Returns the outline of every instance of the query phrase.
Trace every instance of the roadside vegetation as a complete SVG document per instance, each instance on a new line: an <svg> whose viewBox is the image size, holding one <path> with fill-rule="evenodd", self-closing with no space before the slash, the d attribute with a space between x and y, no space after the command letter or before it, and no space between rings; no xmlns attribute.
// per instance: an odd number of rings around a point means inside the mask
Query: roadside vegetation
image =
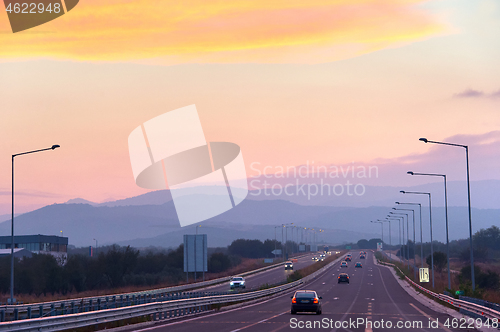
<svg viewBox="0 0 500 332"><path fill-rule="evenodd" d="M75 248L68 252L68 259L65 266L59 266L55 258L49 255L34 255L30 258L15 259L15 296L19 302L30 303L64 299L140 291L186 284L186 274L183 270L183 244L174 249L152 248L138 249L114 245L99 248L93 257L89 257L88 248ZM272 250L281 247L281 243L275 243L273 239L265 241L241 239L224 248L208 248L208 271L205 275L205 280L238 274L266 266L263 258L273 257ZM5 303L9 297L10 275L10 256L0 258L0 303ZM197 273L197 281L202 281L202 273ZM193 282L194 274L189 273L189 282ZM296 244L288 243L290 251Z"/></svg>
<svg viewBox="0 0 500 332"><path fill-rule="evenodd" d="M435 288L432 288L432 282L419 284L430 290L440 293L447 291L455 295L455 291L462 291L463 295L481 299L495 303L500 303L500 230L496 225L486 229L481 229L473 235L474 255L474 262L476 290L472 292L469 240L458 240L450 242L450 255L451 289L448 289L447 258L446 251L446 245L437 241L433 243L434 251ZM391 261L380 253L375 253L378 259L396 264L408 277L418 283L418 269L421 263L419 243L416 248L417 279L414 278L413 263L413 244L410 242L410 268L407 267L407 261L402 262ZM384 250L399 256L402 251L405 258L408 248L404 247L391 250ZM425 257L423 266L431 268L431 255ZM430 253L430 244L424 244L424 253Z"/></svg>

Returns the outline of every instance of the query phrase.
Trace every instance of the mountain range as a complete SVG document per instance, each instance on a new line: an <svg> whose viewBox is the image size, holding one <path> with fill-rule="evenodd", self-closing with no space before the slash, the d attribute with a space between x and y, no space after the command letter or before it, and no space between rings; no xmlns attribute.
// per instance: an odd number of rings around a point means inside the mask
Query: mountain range
<svg viewBox="0 0 500 332"><path fill-rule="evenodd" d="M168 190L160 190L122 200L98 204L81 199L71 200L64 204L53 204L15 217L15 234L26 234L61 235L60 231L69 238L69 243L78 246L94 245L97 239L99 245L111 244L130 245L137 247L157 246L168 247L176 247L183 241L183 234L194 234L196 225L180 228L174 205ZM239 238L256 239L273 239L276 230L278 241L281 237L281 225L294 223L294 239L303 234L301 228L305 227L325 230L317 234L318 240L332 244L354 242L362 238L370 238L381 237L381 226L369 222L384 218L390 210L391 202L398 198L402 201L416 200L414 196L402 195L394 192L396 188L382 189L378 188L380 199L384 190L388 191L385 206L375 206L355 207L302 204L274 196L255 195L255 191L251 192L245 201L229 211L201 223L198 232L209 236L209 247L224 246ZM468 215L466 206L449 206L450 239L468 238ZM474 231L500 223L500 209L485 209L473 208L472 213ZM435 203L432 210L434 239L444 241L445 237L444 208ZM399 239L399 222L391 222L391 236L389 240L389 224L384 224L385 242L397 243ZM422 209L424 242L429 240L429 210L424 198ZM10 222L2 222L0 226L0 235L10 235ZM416 212L417 235L420 216ZM410 212L410 226L412 231L412 216ZM288 228L289 237L292 231ZM367 193L372 189L367 187Z"/></svg>

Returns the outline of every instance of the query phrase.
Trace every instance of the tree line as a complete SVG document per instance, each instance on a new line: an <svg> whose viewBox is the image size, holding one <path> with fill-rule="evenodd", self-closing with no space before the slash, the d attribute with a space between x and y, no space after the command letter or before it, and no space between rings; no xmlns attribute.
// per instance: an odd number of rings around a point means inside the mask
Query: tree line
<svg viewBox="0 0 500 332"><path fill-rule="evenodd" d="M80 248L69 252L67 263L63 266L58 265L56 258L50 255L40 254L35 254L31 257L15 258L15 292L22 294L33 294L37 296L57 293L80 292L92 290L111 289L127 286L154 286L162 284L177 284L185 279L186 275L183 269L183 244L172 250L151 248L141 251L131 247L112 246L100 247L98 253L91 258L88 254L88 249ZM265 241L240 239L234 241L226 248L209 248L208 263L208 273L215 273L223 272L241 263L241 258L259 258L272 257L272 251L275 245L274 241L269 240ZM9 293L10 281L10 256L0 258L0 293Z"/></svg>

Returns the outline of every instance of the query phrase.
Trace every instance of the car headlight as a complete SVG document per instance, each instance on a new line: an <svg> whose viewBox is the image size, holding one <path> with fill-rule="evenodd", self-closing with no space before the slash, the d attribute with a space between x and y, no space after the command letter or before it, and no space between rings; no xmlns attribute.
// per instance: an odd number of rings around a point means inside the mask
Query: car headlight
<svg viewBox="0 0 500 332"><path fill-rule="evenodd" d="M230 285L234 285L234 284L231 280Z"/></svg>
<svg viewBox="0 0 500 332"><path fill-rule="evenodd" d="M245 281L242 281L241 283L242 285L245 284Z"/></svg>

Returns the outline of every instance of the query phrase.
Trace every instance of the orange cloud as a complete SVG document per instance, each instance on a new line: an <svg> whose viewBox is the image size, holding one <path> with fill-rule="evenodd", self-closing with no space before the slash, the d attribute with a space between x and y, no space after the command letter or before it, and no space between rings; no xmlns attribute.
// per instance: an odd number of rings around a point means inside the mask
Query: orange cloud
<svg viewBox="0 0 500 332"><path fill-rule="evenodd" d="M444 31L445 26L437 21L428 13L416 7L425 0L339 0L335 1L255 0L222 1L210 0L173 1L119 0L89 0L80 2L76 8L67 14L49 23L20 33L10 34L7 17L0 19L0 43L0 58L11 59L43 57L89 61L141 61L167 64L188 63L234 63L247 62L270 63L317 63L333 61L428 38Z"/></svg>

